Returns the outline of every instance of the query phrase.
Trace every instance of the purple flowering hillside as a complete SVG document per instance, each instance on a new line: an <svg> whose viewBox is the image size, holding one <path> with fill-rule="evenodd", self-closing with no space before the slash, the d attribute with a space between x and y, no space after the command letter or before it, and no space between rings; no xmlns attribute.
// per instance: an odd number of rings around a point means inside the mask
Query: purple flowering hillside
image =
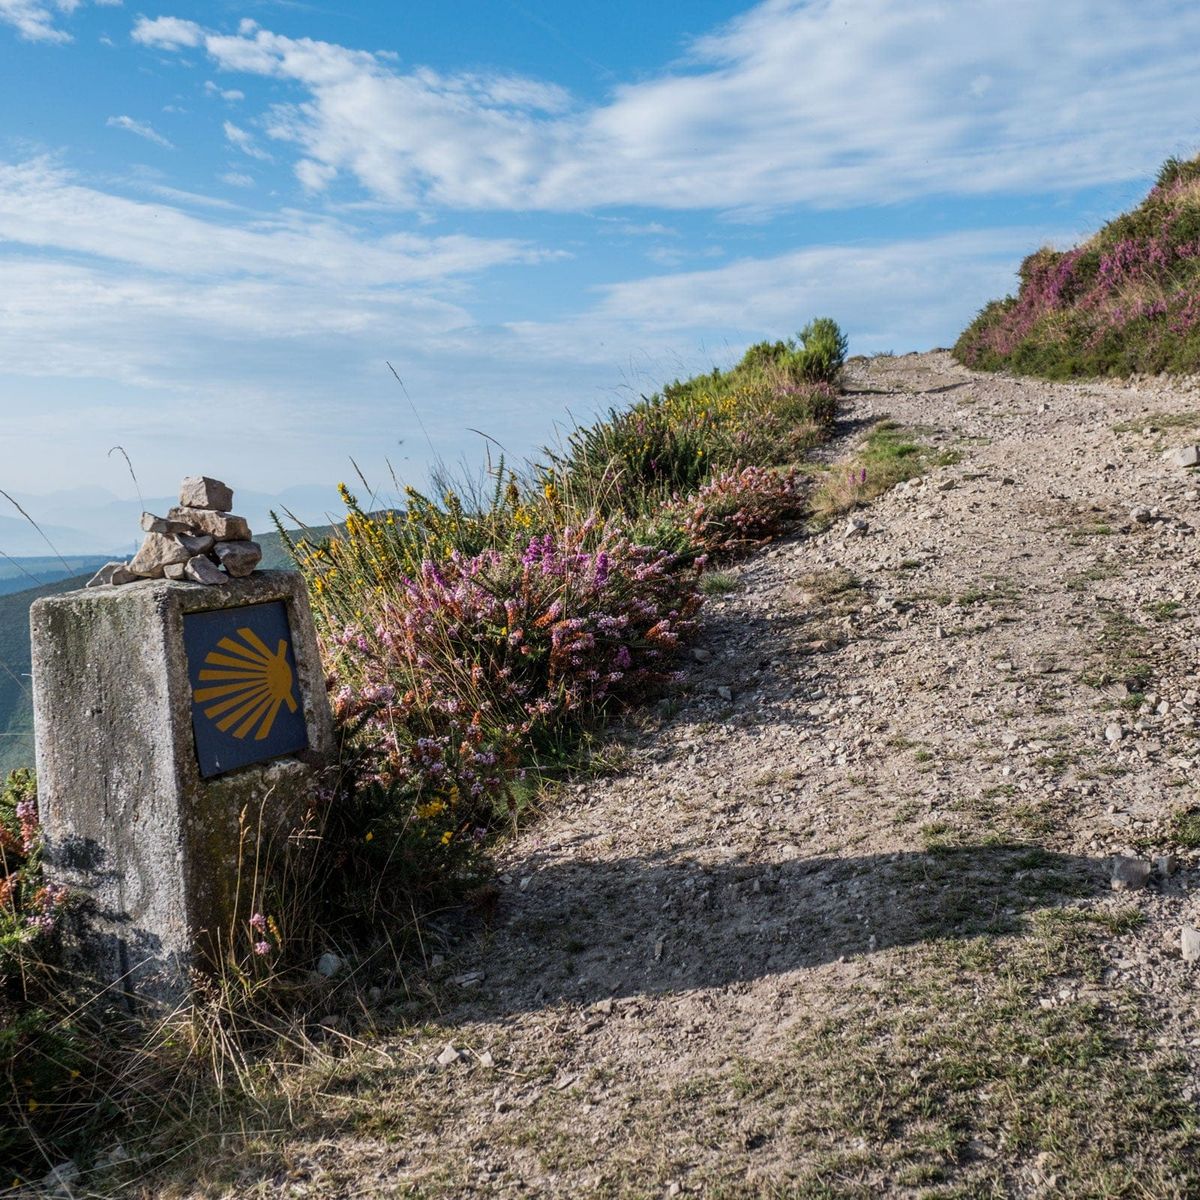
<svg viewBox="0 0 1200 1200"><path fill-rule="evenodd" d="M1065 252L1043 249L1029 256L1021 266L1019 294L988 304L959 338L953 353L964 365L985 370L1006 370L1054 379L1139 373L1191 373L1200 370L1200 159L1169 159L1162 169L1155 186L1140 206L1110 222L1083 244Z"/></svg>

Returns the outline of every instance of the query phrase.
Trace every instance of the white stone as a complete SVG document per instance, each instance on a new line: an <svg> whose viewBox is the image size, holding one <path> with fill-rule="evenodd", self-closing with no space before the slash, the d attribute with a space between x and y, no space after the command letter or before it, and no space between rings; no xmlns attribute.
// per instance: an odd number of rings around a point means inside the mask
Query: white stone
<svg viewBox="0 0 1200 1200"><path fill-rule="evenodd" d="M185 507L173 507L168 514L168 520L181 522L197 533L210 534L218 541L249 540L251 535L249 525L243 517L225 512Z"/></svg>
<svg viewBox="0 0 1200 1200"><path fill-rule="evenodd" d="M148 512L143 512L140 523L143 531L156 533L164 535L169 535L187 532L188 527L181 522L159 517Z"/></svg>
<svg viewBox="0 0 1200 1200"><path fill-rule="evenodd" d="M144 578L159 578L163 576L165 566L172 563L186 562L189 556L187 551L171 537L157 533L151 532L146 534L141 547L128 566L128 570L136 576Z"/></svg>
<svg viewBox="0 0 1200 1200"><path fill-rule="evenodd" d="M1200 961L1200 930L1189 926L1184 926L1181 930L1181 951L1184 962L1195 963Z"/></svg>
<svg viewBox="0 0 1200 1200"><path fill-rule="evenodd" d="M180 493L180 503L185 507L229 512L233 505L233 490L222 482L205 476L189 476L182 481Z"/></svg>
<svg viewBox="0 0 1200 1200"><path fill-rule="evenodd" d="M110 585L117 585L136 581L140 577L132 573L125 562L115 561L106 564L97 571L87 584L88 588Z"/></svg>
<svg viewBox="0 0 1200 1200"><path fill-rule="evenodd" d="M1188 468L1200 465L1200 446L1192 445L1175 449L1166 453L1165 457L1171 465L1181 468Z"/></svg>
<svg viewBox="0 0 1200 1200"><path fill-rule="evenodd" d="M232 577L243 577L252 573L262 558L261 547L255 541L222 541L216 544L215 553L222 566Z"/></svg>

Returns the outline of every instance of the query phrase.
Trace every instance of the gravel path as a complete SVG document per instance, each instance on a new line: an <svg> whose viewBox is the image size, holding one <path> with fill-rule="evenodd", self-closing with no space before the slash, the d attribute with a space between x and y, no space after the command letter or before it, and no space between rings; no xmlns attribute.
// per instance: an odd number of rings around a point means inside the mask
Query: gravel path
<svg viewBox="0 0 1200 1200"><path fill-rule="evenodd" d="M440 967L440 1015L411 1036L381 1035L392 1065L352 1072L330 1087L326 1110L244 1176L231 1194L551 1196L1197 1196L1194 1125L1200 1088L1200 967L1180 957L1180 927L1200 923L1200 818L1188 836L1200 747L1200 685L1194 677L1200 613L1197 482L1162 454L1199 436L1200 390L1195 384L1061 385L975 375L936 353L854 362L837 455L847 460L870 422L892 418L955 462L891 490L866 510L867 532L795 538L734 569L739 588L712 600L682 698L621 733L625 757L615 774L571 787L507 852L493 922ZM1168 856L1143 889L1114 892L1109 877L1113 855Z"/></svg>

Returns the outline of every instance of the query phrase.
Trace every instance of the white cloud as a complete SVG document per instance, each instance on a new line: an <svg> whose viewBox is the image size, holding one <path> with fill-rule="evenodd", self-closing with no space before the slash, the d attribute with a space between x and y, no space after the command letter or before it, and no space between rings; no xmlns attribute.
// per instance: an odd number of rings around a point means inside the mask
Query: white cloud
<svg viewBox="0 0 1200 1200"><path fill-rule="evenodd" d="M832 315L853 334L855 353L928 347L930 335L950 338L983 303L1014 288L1016 263L1032 248L1047 241L1045 231L1023 228L964 233L870 245L833 245L810 247L764 258L747 258L713 269L658 275L605 287L592 318L605 325L655 335L702 331L736 340L756 340L769 331L793 332L816 314Z"/></svg>
<svg viewBox="0 0 1200 1200"><path fill-rule="evenodd" d="M250 277L357 288L383 288L440 281L506 263L539 261L545 254L513 239L484 239L461 235L427 237L401 232L370 238L332 220L286 210L243 225L201 219L172 206L131 200L76 183L67 172L44 159L17 164L0 164L0 240L101 258L130 267L190 278Z"/></svg>
<svg viewBox="0 0 1200 1200"><path fill-rule="evenodd" d="M131 36L134 41L152 47L169 50L198 46L202 41L204 34L202 27L194 22L172 17L160 17L152 20L141 16L135 24Z"/></svg>
<svg viewBox="0 0 1200 1200"><path fill-rule="evenodd" d="M232 186L243 188L253 188L255 185L255 181L252 176L240 172L231 171L221 174L219 178L224 182Z"/></svg>
<svg viewBox="0 0 1200 1200"><path fill-rule="evenodd" d="M81 0L0 0L0 21L14 27L23 39L34 41L63 42L71 40L70 35L55 25L57 14L69 15L79 7Z"/></svg>
<svg viewBox="0 0 1200 1200"><path fill-rule="evenodd" d="M205 82L204 87L206 94L213 96L217 96L229 102L233 102L240 101L245 99L245 94L241 90L233 89L223 89L213 81L210 80Z"/></svg>
<svg viewBox="0 0 1200 1200"><path fill-rule="evenodd" d="M174 149L174 145L166 138L153 129L149 124L135 120L128 115L109 117L105 124L109 127L123 129L165 148Z"/></svg>
<svg viewBox="0 0 1200 1200"><path fill-rule="evenodd" d="M226 139L233 145L247 155L253 158L264 161L273 161L271 155L266 151L259 147L250 133L231 122L225 120L223 127Z"/></svg>
<svg viewBox="0 0 1200 1200"><path fill-rule="evenodd" d="M1016 263L1047 234L1043 229L957 235L883 245L815 248L731 262L719 268L635 279L583 293L583 309L550 320L481 325L464 278L491 267L539 260L538 252L514 240L368 234L346 221L288 211L262 218L232 205L197 217L179 207L199 198L162 189L171 202L137 201L83 185L50 160L0 166L0 379L8 402L0 408L0 437L9 451L9 470L28 487L47 461L68 462L80 477L95 477L113 440L131 445L165 477L186 473L194 456L236 456L236 475L273 487L301 478L336 479L349 453L380 479L386 453L418 472L424 443L382 362L396 362L440 451L450 459L468 447L470 426L498 435L514 456L538 445L567 408L580 418L621 399L620 386L635 392L736 357L747 342L792 331L813 315L829 312L850 331L853 350L906 349L952 338L977 305L1011 287Z"/></svg>
<svg viewBox="0 0 1200 1200"><path fill-rule="evenodd" d="M104 469L103 452L115 441L137 446L167 483L200 457L237 456L239 477L276 486L302 478L337 479L348 454L400 453L382 426L402 432L409 421L392 413L395 386L382 362L388 357L409 371L441 338L471 324L469 279L492 266L538 260L542 254L517 240L365 233L348 223L287 211L260 218L232 205L197 217L180 207L203 199L163 188L172 201L134 200L84 185L49 160L0 165L0 439L9 453L10 474L25 487L73 470L92 477ZM430 429L454 430L462 413L441 406L425 416ZM483 386L476 414L483 423L489 395ZM496 374L484 367L477 373L495 388Z"/></svg>
<svg viewBox="0 0 1200 1200"><path fill-rule="evenodd" d="M398 69L390 58L311 39L283 37L245 21L233 36L169 18L138 22L135 39L164 48L199 45L224 70L269 76L298 86L302 99L270 110L268 132L298 149L305 186L319 189L342 171L391 204L472 208L578 210L613 204L712 209L863 205L939 193L969 195L1022 190L1061 190L1143 177L1169 151L1190 146L1196 137L1194 46L1200 41L1200 8L1182 0L1059 0L984 0L955 6L940 0L767 0L695 44L682 64L658 76L617 87L606 102L586 109L543 80Z"/></svg>
<svg viewBox="0 0 1200 1200"><path fill-rule="evenodd" d="M678 230L658 222L648 222L640 223L627 220L623 218L600 217L601 222L612 225L614 232L628 236L680 237Z"/></svg>

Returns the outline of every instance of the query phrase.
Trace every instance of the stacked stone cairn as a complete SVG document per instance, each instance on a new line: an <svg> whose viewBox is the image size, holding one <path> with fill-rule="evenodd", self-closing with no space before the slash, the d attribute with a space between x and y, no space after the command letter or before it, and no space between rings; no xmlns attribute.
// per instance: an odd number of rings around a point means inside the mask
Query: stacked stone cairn
<svg viewBox="0 0 1200 1200"><path fill-rule="evenodd" d="M233 491L222 482L204 476L189 476L182 481L179 506L171 508L165 518L144 512L140 522L146 536L134 558L128 562L109 562L89 581L88 587L129 583L144 579L164 578L209 585L226 585L230 579L251 575L261 559L261 547L250 539L249 525L243 517L232 514Z"/></svg>

